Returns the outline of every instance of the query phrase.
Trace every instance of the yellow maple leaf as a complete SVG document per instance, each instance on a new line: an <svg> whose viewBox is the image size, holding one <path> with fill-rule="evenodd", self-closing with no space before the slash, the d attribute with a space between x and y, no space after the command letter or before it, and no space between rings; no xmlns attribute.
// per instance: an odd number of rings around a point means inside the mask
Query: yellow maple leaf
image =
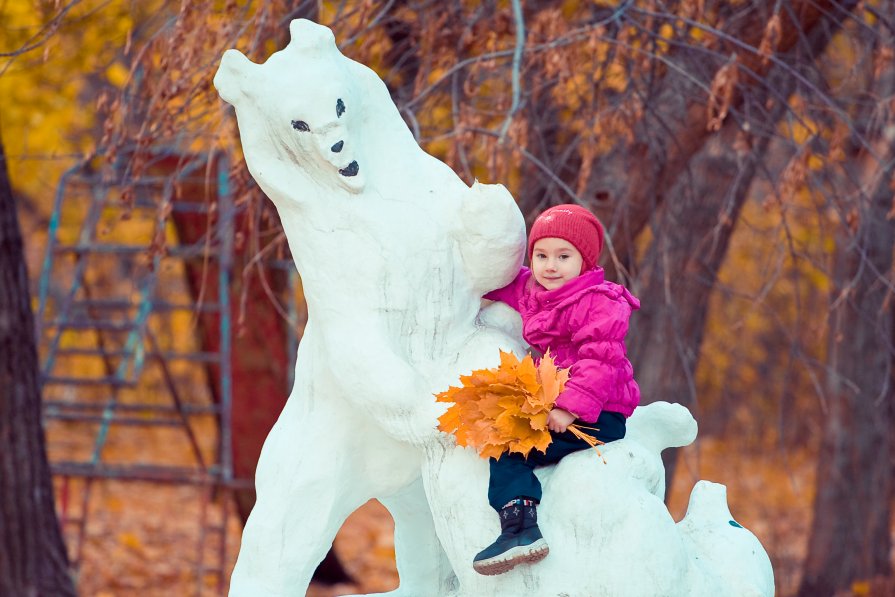
<svg viewBox="0 0 895 597"><path fill-rule="evenodd" d="M550 400L545 398L545 394L540 390L538 394L527 397L520 409L521 411L531 415L547 412L551 409L555 400Z"/></svg>
<svg viewBox="0 0 895 597"><path fill-rule="evenodd" d="M497 431L503 434L506 439L513 440L523 439L531 433L532 429L527 419L519 416L517 412L509 411L505 411L497 416L494 422Z"/></svg>
<svg viewBox="0 0 895 597"><path fill-rule="evenodd" d="M458 429L460 425L460 409L455 408L451 408L438 418L439 424L439 428L446 432L455 433Z"/></svg>
<svg viewBox="0 0 895 597"><path fill-rule="evenodd" d="M480 456L484 458L492 458L499 459L501 455L505 453L506 451L504 447L500 445L484 445L479 451Z"/></svg>
<svg viewBox="0 0 895 597"><path fill-rule="evenodd" d="M523 385L526 390L531 394L536 394L540 386L538 379L538 370L535 366L531 355L527 355L516 368L516 374L518 379Z"/></svg>
<svg viewBox="0 0 895 597"><path fill-rule="evenodd" d="M498 370L504 372L511 371L521 363L514 353L501 350L500 353L500 365Z"/></svg>
<svg viewBox="0 0 895 597"><path fill-rule="evenodd" d="M492 392L488 392L483 395L476 405L482 414L484 416L488 418L496 418L499 414L505 410L500 404L502 396L499 394Z"/></svg>
<svg viewBox="0 0 895 597"><path fill-rule="evenodd" d="M503 409L510 410L520 411L526 402L525 398L519 393L514 394L508 394L501 397L499 404Z"/></svg>
<svg viewBox="0 0 895 597"><path fill-rule="evenodd" d="M471 379L472 385L479 387L484 386L488 386L496 381L496 373L487 369L485 370L478 370L473 372L470 377Z"/></svg>
<svg viewBox="0 0 895 597"><path fill-rule="evenodd" d="M545 453L547 448L552 441L552 437L548 430L544 429L539 432L537 436L538 438L537 442L534 444L533 448L542 452Z"/></svg>
<svg viewBox="0 0 895 597"><path fill-rule="evenodd" d="M512 451L518 452L527 457L532 449L537 449L544 453L552 440L550 433L546 429L534 434L528 434L522 439L516 442Z"/></svg>
<svg viewBox="0 0 895 597"><path fill-rule="evenodd" d="M535 430L543 430L547 428L547 422L548 412L542 412L533 415L529 420L530 427Z"/></svg>
<svg viewBox="0 0 895 597"><path fill-rule="evenodd" d="M542 381L542 387L545 401L550 400L551 405L562 389L567 378L567 370L562 371L565 375L563 379L560 377L558 368L556 367L548 349L538 366L538 373L539 377Z"/></svg>

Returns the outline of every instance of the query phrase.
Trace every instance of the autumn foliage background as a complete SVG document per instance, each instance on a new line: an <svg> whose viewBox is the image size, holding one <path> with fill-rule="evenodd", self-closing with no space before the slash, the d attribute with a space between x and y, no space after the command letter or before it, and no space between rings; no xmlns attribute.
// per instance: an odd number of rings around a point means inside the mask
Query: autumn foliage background
<svg viewBox="0 0 895 597"><path fill-rule="evenodd" d="M245 170L233 113L217 98L210 81L223 51L234 46L259 63L287 43L289 20L304 16L332 27L343 53L377 70L420 144L466 180L506 184L529 221L548 204L574 201L592 208L607 225L606 275L630 286L645 306L633 322L628 344L645 400L681 401L700 423L700 438L669 465L669 508L680 519L693 481L703 478L728 485L732 513L760 538L773 560L779 595L885 594L892 591L893 317L892 288L895 56L893 50L895 3L804 1L521 1L239 1L7 0L0 4L0 125L26 242L30 273L37 278L57 184L64 171L79 162L94 171L116 170L135 184L150 173L151 158L161 150L230 160L229 181L244 219L234 239L240 261L233 304L237 335L251 334L253 321L275 304L279 325L303 329L302 295L268 283L263 292L251 290L271 275L259 265L267 258L289 258L276 216ZM79 584L83 595L186 594L194 589L196 495L188 488L105 481L94 487ZM382 508L372 503L349 520L334 547L355 585L313 589L318 595L395 587L390 521ZM110 217L103 232L145 242L147 260L179 242L176 225L164 213L161 218ZM178 438L155 432L110 439L110 458L180 461L186 448ZM88 448L74 427L48 426L50 458ZM173 320L164 337L177 345L199 344L196 313ZM169 263L164 270L170 295L193 300L183 267ZM191 383L196 401L213 392L203 371L185 367L176 374ZM88 273L97 285L128 284L128 273L112 267ZM199 426L203 452L214 453L214 420ZM134 191L127 183L116 189L121 211L128 214ZM231 516L228 566L238 547L239 516ZM78 213L69 213L61 233L76 234ZM286 386L285 366L269 375L274 385Z"/></svg>

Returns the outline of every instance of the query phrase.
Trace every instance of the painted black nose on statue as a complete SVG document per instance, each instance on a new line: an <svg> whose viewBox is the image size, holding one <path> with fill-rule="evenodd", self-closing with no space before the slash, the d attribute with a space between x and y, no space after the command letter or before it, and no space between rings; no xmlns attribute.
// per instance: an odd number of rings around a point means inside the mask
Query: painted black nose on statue
<svg viewBox="0 0 895 597"><path fill-rule="evenodd" d="M347 167L339 170L339 173L344 176L349 177L356 176L359 171L359 166L357 161L352 161Z"/></svg>
<svg viewBox="0 0 895 597"><path fill-rule="evenodd" d="M340 153L344 145L344 141L340 140L331 147L331 151L335 153Z"/></svg>

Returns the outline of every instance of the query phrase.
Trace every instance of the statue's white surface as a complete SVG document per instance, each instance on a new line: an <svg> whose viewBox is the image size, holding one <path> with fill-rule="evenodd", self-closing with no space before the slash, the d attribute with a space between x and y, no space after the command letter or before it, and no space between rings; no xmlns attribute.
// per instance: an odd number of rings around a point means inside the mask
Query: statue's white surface
<svg viewBox="0 0 895 597"><path fill-rule="evenodd" d="M552 552L545 561L493 577L478 576L471 567L473 555L492 541L500 527L487 502L488 463L436 430L436 418L445 408L432 395L456 383L460 374L499 363L498 348L522 352L518 316L502 304L481 307L481 294L510 282L520 265L525 244L524 221L510 194L500 185L465 184L448 167L419 148L376 73L339 53L330 29L298 19L290 24L292 42L260 65L235 50L226 51L214 82L222 97L235 108L249 171L278 209L304 288L310 318L298 352L294 389L261 454L256 475L257 503L246 525L230 588L232 597L304 596L311 576L345 518L370 498L378 498L394 516L396 557L401 584L395 595L425 596L750 595L773 595L773 578L768 557L752 533L732 524L723 486L700 482L694 489L686 518L676 525L663 504L664 472L659 454L665 447L689 444L696 436L696 423L685 408L662 402L638 409L629 421L628 438L604 447L605 465L591 450L575 454L540 472L545 492L538 518Z"/></svg>

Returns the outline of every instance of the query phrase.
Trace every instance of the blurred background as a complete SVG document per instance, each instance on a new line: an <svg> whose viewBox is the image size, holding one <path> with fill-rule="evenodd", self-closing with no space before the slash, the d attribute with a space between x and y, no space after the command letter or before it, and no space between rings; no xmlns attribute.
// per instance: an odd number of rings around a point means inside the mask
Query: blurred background
<svg viewBox="0 0 895 597"><path fill-rule="evenodd" d="M575 201L595 211L606 225L610 242L601 262L609 278L628 285L643 302L629 333L629 348L645 401L671 400L688 406L701 426L697 443L667 456L669 511L680 520L696 479L727 484L732 514L759 537L772 559L779 596L893 595L893 578L893 245L895 241L895 1L444 0L330 1L0 0L0 151L8 175L0 178L0 235L8 268L27 264L28 283L0 285L0 314L19 325L15 351L0 354L28 390L0 407L1 490L39 494L44 524L16 532L55 555L40 560L46 595L223 595L237 551L241 526L253 503L252 477L261 444L286 399L306 317L301 288L276 213L246 172L233 113L210 84L224 49L237 48L258 63L288 43L288 21L305 17L332 27L342 52L379 73L420 146L450 165L463 180L506 184L529 222L548 205ZM350 517L318 572L309 596L381 591L396 587L391 518L373 501ZM26 575L36 551L21 550L0 558L0 594ZM27 506L9 498L0 503L0 530L15 529Z"/></svg>

